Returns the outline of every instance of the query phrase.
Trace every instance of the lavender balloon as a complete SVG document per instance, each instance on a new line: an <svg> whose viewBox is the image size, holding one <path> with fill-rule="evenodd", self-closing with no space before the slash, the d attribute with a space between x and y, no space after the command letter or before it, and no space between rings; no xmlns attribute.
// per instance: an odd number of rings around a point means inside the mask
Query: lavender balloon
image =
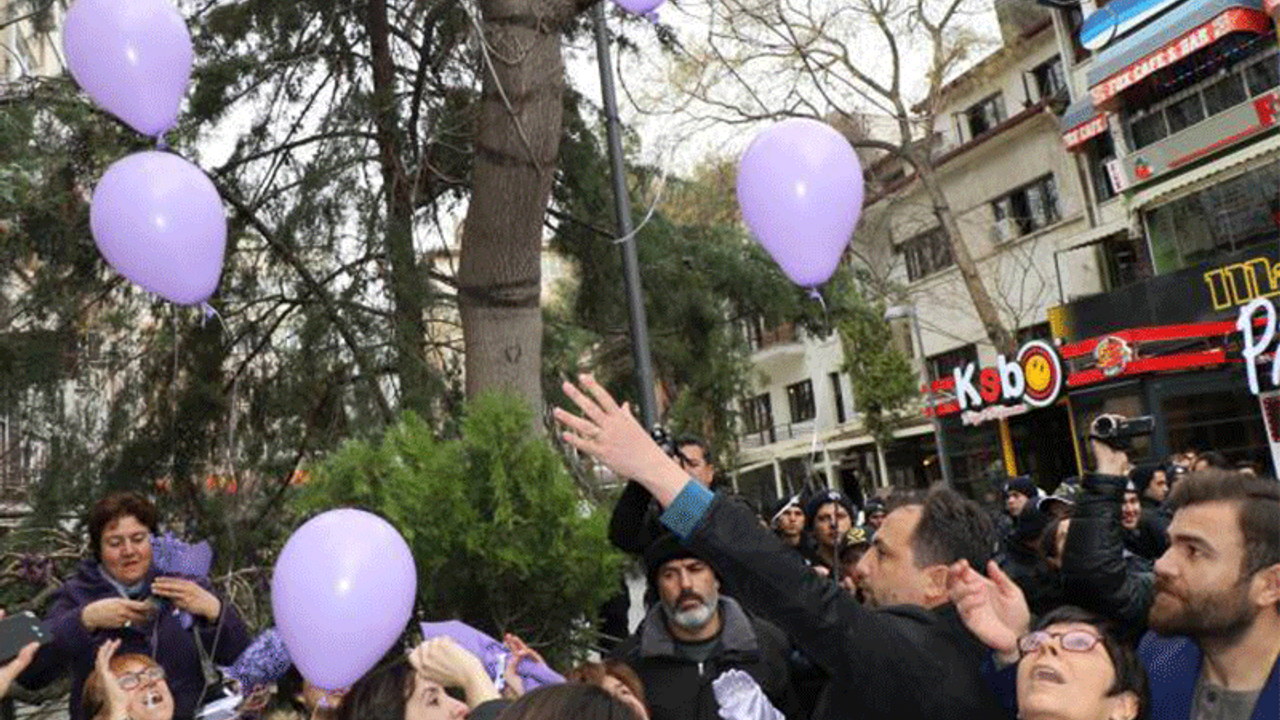
<svg viewBox="0 0 1280 720"><path fill-rule="evenodd" d="M802 287L813 288L827 281L834 272L856 226L862 208L864 187L860 163L848 141L828 124L809 119L787 119L758 134L741 158L737 180L737 195L744 219L753 234L791 280Z"/></svg>
<svg viewBox="0 0 1280 720"><path fill-rule="evenodd" d="M634 14L643 16L648 15L654 11L665 0L614 0L617 5Z"/></svg>
<svg viewBox="0 0 1280 720"><path fill-rule="evenodd" d="M129 155L110 166L94 190L89 219L94 240L107 262L133 282L178 304L200 304L209 298L216 289L221 271L226 240L226 221L220 197L212 182L199 168L174 154L150 151Z"/></svg>
<svg viewBox="0 0 1280 720"><path fill-rule="evenodd" d="M288 540L275 565L272 581L272 604L276 625L290 656L304 678L316 686L331 691L348 687L374 666L391 647L410 619L416 590L416 572L413 557L405 541L388 522L370 513L353 509L338 509L321 514L301 526Z"/></svg>
<svg viewBox="0 0 1280 720"><path fill-rule="evenodd" d="M67 13L64 26L63 46L69 68L77 83L101 106L144 135L157 137L173 126L191 74L193 55L191 38L183 18L167 0L76 0Z"/></svg>

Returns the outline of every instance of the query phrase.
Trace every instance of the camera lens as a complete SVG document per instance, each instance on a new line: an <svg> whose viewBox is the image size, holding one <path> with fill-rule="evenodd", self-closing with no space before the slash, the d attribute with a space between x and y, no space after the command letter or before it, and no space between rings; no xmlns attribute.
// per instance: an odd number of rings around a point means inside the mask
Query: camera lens
<svg viewBox="0 0 1280 720"><path fill-rule="evenodd" d="M1109 437L1115 432L1115 423L1112 417L1106 416L1099 416L1094 423L1094 434L1103 437Z"/></svg>

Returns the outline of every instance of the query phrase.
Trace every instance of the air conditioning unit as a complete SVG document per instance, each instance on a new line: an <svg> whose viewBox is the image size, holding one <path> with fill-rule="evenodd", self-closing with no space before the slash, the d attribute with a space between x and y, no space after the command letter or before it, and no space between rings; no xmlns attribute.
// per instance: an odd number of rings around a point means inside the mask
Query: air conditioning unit
<svg viewBox="0 0 1280 720"><path fill-rule="evenodd" d="M1021 230L1013 217L1007 217L996 221L992 228L992 241L997 244L1005 243L1018 237L1021 235Z"/></svg>

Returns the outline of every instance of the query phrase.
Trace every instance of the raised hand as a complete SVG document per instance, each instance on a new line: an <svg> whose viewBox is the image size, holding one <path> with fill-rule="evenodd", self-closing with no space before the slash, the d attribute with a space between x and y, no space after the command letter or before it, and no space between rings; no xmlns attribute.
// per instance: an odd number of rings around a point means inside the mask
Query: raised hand
<svg viewBox="0 0 1280 720"><path fill-rule="evenodd" d="M217 620L221 611L221 601L212 593L193 581L178 578L158 577L152 582L151 589L154 594L169 599L179 608L194 615L202 616L212 622Z"/></svg>
<svg viewBox="0 0 1280 720"><path fill-rule="evenodd" d="M1017 640L1029 630L1030 612L1021 589L992 561L988 563L988 578L977 572L963 559L949 567L948 586L951 598L965 624L973 634L985 644L995 650L1001 663L1007 664L1018 661Z"/></svg>
<svg viewBox="0 0 1280 720"><path fill-rule="evenodd" d="M688 481L688 476L678 463L664 452L635 418L627 405L618 405L612 396L589 375L579 377L580 388L566 381L563 390L583 414L578 416L557 407L553 414L568 430L562 435L568 443L606 465L619 475L639 481L664 507L671 502Z"/></svg>
<svg viewBox="0 0 1280 720"><path fill-rule="evenodd" d="M122 642L118 639L111 639L100 646L97 652L94 672L105 692L108 713L106 717L110 720L127 720L129 699L124 689L120 687L119 682L110 668L110 661Z"/></svg>
<svg viewBox="0 0 1280 720"><path fill-rule="evenodd" d="M508 632L504 637L504 643L509 651L503 675L504 683L502 694L504 698L515 699L524 694L523 682L517 671L521 661L527 658L533 662L546 665L545 661L537 651L527 645L521 638L514 634Z"/></svg>
<svg viewBox="0 0 1280 720"><path fill-rule="evenodd" d="M492 680L488 675L481 661L472 653L460 646L450 638L442 636L424 641L409 653L409 662L420 675L444 687L461 687L465 692L468 706L473 708L483 702L495 699L499 696Z"/></svg>

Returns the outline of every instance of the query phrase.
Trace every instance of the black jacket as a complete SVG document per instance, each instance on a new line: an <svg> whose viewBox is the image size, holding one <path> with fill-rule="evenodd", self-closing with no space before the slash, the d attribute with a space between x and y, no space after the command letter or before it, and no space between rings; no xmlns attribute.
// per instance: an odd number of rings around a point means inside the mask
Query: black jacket
<svg viewBox="0 0 1280 720"><path fill-rule="evenodd" d="M628 481L614 508L610 521L609 532L609 539L614 546L632 555L642 555L647 547L660 536L669 532L659 523L660 508L650 493L639 484L633 481Z"/></svg>
<svg viewBox="0 0 1280 720"><path fill-rule="evenodd" d="M950 604L933 610L905 605L877 611L866 609L847 593L815 575L771 533L761 527L748 510L717 495L685 543L715 568L726 591L749 609L779 626L798 648L831 677L814 710L814 719L903 720L983 720L1009 717L980 671L988 650L966 629Z"/></svg>
<svg viewBox="0 0 1280 720"><path fill-rule="evenodd" d="M638 630L616 650L615 656L630 665L642 680L653 720L719 720L718 706L711 683L727 670L738 669L750 674L774 706L789 718L796 718L795 699L788 668L789 645L783 633L770 623L748 616L734 600L721 596L720 607L723 625L716 651L705 663L696 663L678 655L675 640L667 629L663 608L659 605L652 608Z"/></svg>
<svg viewBox="0 0 1280 720"><path fill-rule="evenodd" d="M1088 474L1082 480L1082 492L1073 513L1063 553L1061 572L1066 599L1070 602L1117 621L1120 627L1131 629L1136 637L1145 629L1147 615L1154 595L1154 574L1143 569L1143 565L1125 552L1124 531L1120 520L1122 503L1127 479L1120 476Z"/></svg>

